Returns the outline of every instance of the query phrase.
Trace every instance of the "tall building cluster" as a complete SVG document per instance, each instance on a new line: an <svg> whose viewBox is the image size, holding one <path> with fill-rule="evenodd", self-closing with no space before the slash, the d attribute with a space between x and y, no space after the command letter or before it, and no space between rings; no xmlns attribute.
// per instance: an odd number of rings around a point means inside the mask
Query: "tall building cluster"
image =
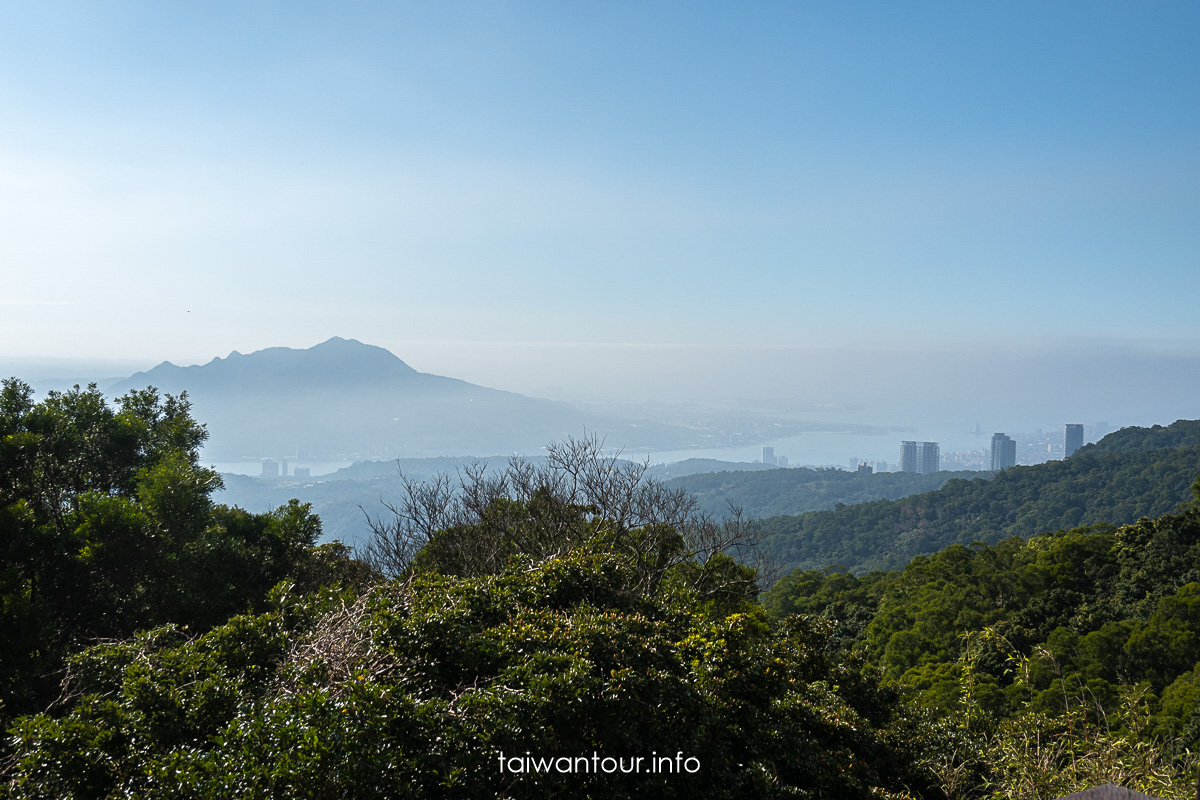
<svg viewBox="0 0 1200 800"><path fill-rule="evenodd" d="M260 479L276 479L289 477L289 468L286 458L277 463L274 459L267 458L262 461ZM299 479L306 479L311 477L311 467L293 467L292 477Z"/></svg>
<svg viewBox="0 0 1200 800"><path fill-rule="evenodd" d="M1015 467L1018 462L1018 441L1004 432L997 432L992 435L990 453L981 447L968 453L951 453L947 459L945 469L983 469L988 467L989 457L991 472ZM933 474L943 469L939 442L902 441L898 471L922 474ZM1057 456L1058 444L1052 437L1056 434L1038 429L1035 435L1023 435L1020 445L1022 463L1037 463ZM1087 439L1084 424L1066 424L1062 457L1068 457L1082 447ZM889 464L884 461L872 461L856 458L850 461L850 470L866 474L889 471ZM762 464L788 466L788 459L783 456L776 456L773 447L763 446L762 451ZM1108 423L1096 423L1095 429L1101 436L1107 431ZM974 434L981 434L981 425L976 423ZM965 456L971 456L973 461L964 461Z"/></svg>
<svg viewBox="0 0 1200 800"><path fill-rule="evenodd" d="M789 463L788 457L782 455L776 456L774 452L774 448L770 446L762 446L762 453L761 462L765 465L771 465L781 467L787 467Z"/></svg>
<svg viewBox="0 0 1200 800"><path fill-rule="evenodd" d="M902 472L910 472L922 474L930 474L940 471L940 445L936 442L903 441L901 447L900 468Z"/></svg>

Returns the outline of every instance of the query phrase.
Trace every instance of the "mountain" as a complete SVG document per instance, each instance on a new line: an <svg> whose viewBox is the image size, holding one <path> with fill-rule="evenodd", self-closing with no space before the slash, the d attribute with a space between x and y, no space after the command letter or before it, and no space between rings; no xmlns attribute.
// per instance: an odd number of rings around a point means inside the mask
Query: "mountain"
<svg viewBox="0 0 1200 800"><path fill-rule="evenodd" d="M172 395L187 391L196 418L204 421L211 435L204 455L217 462L274 457L359 460L368 456L407 457L534 451L551 441L594 432L616 446L684 447L701 443L688 429L658 423L621 421L582 412L567 405L475 385L461 380L418 372L386 349L336 337L306 350L272 347L246 355L236 352L203 365L182 367L166 362L107 388L115 395L152 385Z"/></svg>
<svg viewBox="0 0 1200 800"><path fill-rule="evenodd" d="M840 565L854 572L903 568L914 556L936 552L952 544L995 543L1014 536L1028 538L1044 532L1102 523L1124 524L1169 513L1191 498L1191 486L1200 471L1200 423L1182 420L1166 427L1123 429L1061 461L1001 470L990 480L951 479L940 489L895 500L882 500L792 516L773 517L760 521L768 549L785 572L797 568L808 570Z"/></svg>

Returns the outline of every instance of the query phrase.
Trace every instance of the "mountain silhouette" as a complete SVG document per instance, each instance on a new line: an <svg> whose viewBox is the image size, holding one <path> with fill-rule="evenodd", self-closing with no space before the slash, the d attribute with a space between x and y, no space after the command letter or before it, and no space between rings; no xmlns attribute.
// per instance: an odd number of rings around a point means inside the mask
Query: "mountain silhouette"
<svg viewBox="0 0 1200 800"><path fill-rule="evenodd" d="M220 461L281 457L360 460L371 457L477 455L535 451L549 442L596 432L612 446L669 448L687 446L693 437L687 429L655 423L632 423L589 414L567 405L476 385L461 380L419 372L385 349L336 336L309 349L274 347L244 355L236 351L203 365L182 367L166 362L107 387L113 395L151 386L171 395L187 391L196 418L206 424L211 437L205 449L205 458Z"/></svg>

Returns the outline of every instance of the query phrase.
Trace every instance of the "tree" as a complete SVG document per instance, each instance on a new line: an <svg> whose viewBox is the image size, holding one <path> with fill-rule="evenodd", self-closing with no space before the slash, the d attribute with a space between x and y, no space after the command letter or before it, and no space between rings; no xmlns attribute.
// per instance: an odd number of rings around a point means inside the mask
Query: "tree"
<svg viewBox="0 0 1200 800"><path fill-rule="evenodd" d="M44 706L58 692L56 673L69 653L100 638L126 637L138 630L170 622L203 630L251 608L261 608L270 587L300 567L321 529L307 506L295 502L268 514L257 515L212 504L211 493L222 485L218 473L199 464L199 449L208 434L191 416L186 395L161 397L154 388L129 393L110 406L95 386L50 394L37 403L29 386L12 378L0 387L0 628L0 697L5 715Z"/></svg>
<svg viewBox="0 0 1200 800"><path fill-rule="evenodd" d="M513 457L500 471L476 462L453 478L444 473L428 483L404 479L405 494L395 503L386 505L391 518L369 518L373 534L364 550L364 559L384 575L401 576L416 569L467 578L498 574L509 559L519 556L543 564L588 544L615 553L638 577L631 591L644 596L656 596L667 583L683 584L716 602L757 595L756 579L769 580L757 543L757 527L741 518L736 509L721 523L701 512L697 501L683 489L672 489L646 476L647 465L604 454L602 442L594 436L549 445L544 465Z"/></svg>
<svg viewBox="0 0 1200 800"><path fill-rule="evenodd" d="M171 626L91 649L73 660L63 701L50 713L23 718L13 727L14 753L7 779L10 797L257 797L290 798L498 797L859 798L933 796L914 754L926 737L904 717L891 696L863 677L856 660L829 652L826 625L799 617L772 625L760 609L715 616L700 595L684 586L649 597L629 591L643 580L635 563L614 551L593 552L584 546L547 560L513 558L495 575L460 577L425 571L378 585L361 597L294 596L280 588L270 613L236 618L196 639Z"/></svg>
<svg viewBox="0 0 1200 800"><path fill-rule="evenodd" d="M758 604L754 570L730 557L750 552L753 530L739 522L719 525L698 514L688 496L642 480L644 469L602 455L595 439L555 446L544 470L516 460L494 476L481 466L468 471L455 487L448 478L409 487L390 522L377 524L373 563L394 576L361 593L297 595L290 583L276 586L268 613L236 617L198 638L171 624L120 642L103 643L71 658L59 702L49 711L16 722L6 781L10 796L487 797L900 797L928 786L911 748L923 738L853 657L844 658L830 646L828 625L799 617L772 623ZM228 530L250 524L240 513L226 512Z"/></svg>

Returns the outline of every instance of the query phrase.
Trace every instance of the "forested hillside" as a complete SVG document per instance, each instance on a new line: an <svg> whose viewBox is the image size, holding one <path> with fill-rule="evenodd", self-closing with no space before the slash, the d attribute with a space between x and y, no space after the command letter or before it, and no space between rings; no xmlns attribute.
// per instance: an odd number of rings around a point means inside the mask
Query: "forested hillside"
<svg viewBox="0 0 1200 800"><path fill-rule="evenodd" d="M1096 454L1105 453L1188 448L1200 443L1200 420L1179 420L1169 426L1155 425L1151 427L1130 426L1107 435L1101 441L1084 446L1079 452Z"/></svg>
<svg viewBox="0 0 1200 800"><path fill-rule="evenodd" d="M686 490L696 497L705 511L718 515L727 513L731 505L741 509L744 515L755 518L784 515L797 515L810 511L835 508L838 504L849 505L884 499L896 499L937 489L953 478L991 478L991 473L967 472L939 472L926 475L902 472L863 474L830 468L776 468L757 471L726 471L687 475L669 480L668 485Z"/></svg>
<svg viewBox="0 0 1200 800"><path fill-rule="evenodd" d="M1192 486L1196 501L1180 512L1119 527L1101 525L970 547L953 545L931 556L918 556L902 570L864 575L799 570L780 581L763 600L773 615L817 615L837 624L837 639L878 669L886 685L898 689L908 701L958 725L974 725L976 737L991 738L993 745L1030 750L1029 736L1074 736L1080 751L1064 748L1059 755L1094 759L1097 747L1157 747L1165 762L1195 764L1188 752L1200 737L1200 479ZM965 760L963 769L986 769L986 765Z"/></svg>
<svg viewBox="0 0 1200 800"><path fill-rule="evenodd" d="M1195 762L1179 737L1200 733L1200 506L1119 529L1106 526L975 548L953 547L889 574L792 573L759 603L757 529L738 520L714 521L686 492L657 483L638 465L604 457L596 439L550 445L546 459L403 484L363 550L313 546L320 522L299 502L259 515L211 503L217 476L196 464L204 429L190 418L186 399L133 391L111 408L94 388L33 400L27 386L9 380L0 394L0 510L2 599L0 797L21 798L765 797L940 799L1047 797L1114 780L1178 800L1193 792Z"/></svg>
<svg viewBox="0 0 1200 800"><path fill-rule="evenodd" d="M932 774L921 761L922 734L894 697L828 647L829 626L800 619L771 623L757 602L755 572L729 556L753 545L749 528L704 520L687 496L646 481L636 465L602 458L595 442L555 449L545 467L512 461L501 475L468 472L469 492L446 494L446 481L407 485L394 521L378 528L365 562L348 559L344 548L311 548L320 523L299 503L260 516L210 503L217 476L195 464L204 430L190 419L185 400L134 391L110 409L96 390L76 391L34 403L27 387L11 380L0 397L4 605L0 669L7 734L0 752L0 796L15 798L220 797L787 797L932 797Z"/></svg>
<svg viewBox="0 0 1200 800"><path fill-rule="evenodd" d="M893 501L879 501L796 516L767 518L761 522L767 547L784 569L821 569L834 564L857 573L901 568L916 555L935 552L951 544L995 543L1013 536L1030 537L1042 532L1102 523L1123 524L1168 513L1190 497L1190 486L1200 468L1200 437L1195 422L1180 422L1167 428L1126 430L1112 434L1095 447L1084 448L1066 460L1004 470L990 480L951 480L938 490ZM1161 442L1166 449L1147 449Z"/></svg>

